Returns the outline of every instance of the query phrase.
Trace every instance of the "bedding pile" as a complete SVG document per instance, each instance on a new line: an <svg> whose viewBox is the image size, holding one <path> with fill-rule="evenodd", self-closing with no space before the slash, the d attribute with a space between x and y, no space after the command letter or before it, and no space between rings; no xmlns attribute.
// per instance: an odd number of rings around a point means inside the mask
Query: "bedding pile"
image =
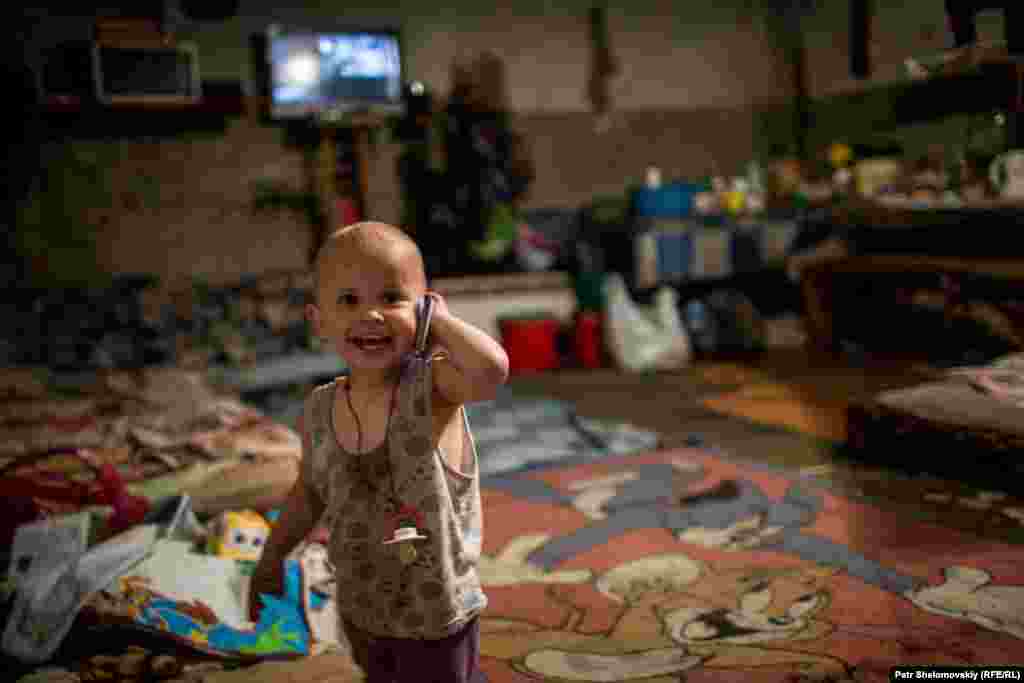
<svg viewBox="0 0 1024 683"><path fill-rule="evenodd" d="M8 507L17 504L41 512L66 513L84 510L114 512L112 487L125 495L151 501L187 492L198 514L214 514L224 509L251 507L266 509L277 504L295 478L302 448L298 434L233 397L217 394L201 374L171 367L61 375L38 369L5 369L0 376L0 490L6 494Z"/></svg>

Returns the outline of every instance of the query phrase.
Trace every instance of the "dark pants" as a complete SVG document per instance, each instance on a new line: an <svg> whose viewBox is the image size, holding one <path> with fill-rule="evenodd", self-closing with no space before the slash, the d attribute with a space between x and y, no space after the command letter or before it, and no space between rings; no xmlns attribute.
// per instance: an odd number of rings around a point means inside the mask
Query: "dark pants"
<svg viewBox="0 0 1024 683"><path fill-rule="evenodd" d="M345 631L351 647L353 658L366 674L368 683L487 683L487 677L479 668L479 619L474 618L457 632L444 638L433 640L377 637L364 631L345 620Z"/></svg>

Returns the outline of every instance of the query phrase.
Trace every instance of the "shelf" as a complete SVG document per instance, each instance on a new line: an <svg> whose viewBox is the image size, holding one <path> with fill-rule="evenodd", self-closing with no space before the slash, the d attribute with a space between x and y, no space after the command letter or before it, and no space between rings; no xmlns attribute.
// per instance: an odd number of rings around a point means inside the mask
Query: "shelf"
<svg viewBox="0 0 1024 683"><path fill-rule="evenodd" d="M961 48L951 49L935 54L919 57L910 57L904 60L904 65L910 78L915 81L924 81L969 74L994 66L1004 66L1020 63L1024 64L1024 60L1010 54L1005 42L987 42Z"/></svg>
<svg viewBox="0 0 1024 683"><path fill-rule="evenodd" d="M71 97L53 98L40 104L40 115L44 122L48 123L54 136L69 138L98 138L169 137L200 131L223 131L226 127L228 119L242 116L246 110L245 100L239 82L203 82L203 97L197 102L163 102L156 100L144 102L105 104L84 98Z"/></svg>
<svg viewBox="0 0 1024 683"><path fill-rule="evenodd" d="M914 80L902 86L893 103L893 116L899 123L910 123L937 118L956 113L978 113L996 110L1019 111L1021 103L1018 96L1019 75L1017 63L1008 61L994 61L978 64L968 69L943 74L920 80Z"/></svg>
<svg viewBox="0 0 1024 683"><path fill-rule="evenodd" d="M1024 262L1020 259L986 258L937 257L915 254L865 254L831 262L826 265L817 267L827 270L829 274L846 273L866 274L881 273L903 274L908 273L943 273L978 276L1019 281L1024 279Z"/></svg>
<svg viewBox="0 0 1024 683"><path fill-rule="evenodd" d="M909 78L830 96L813 102L809 109L807 125L815 140L832 140L838 137L871 137L882 131L894 131L903 127L938 121L960 114L988 114L999 111L1008 113L1007 132L1009 139L1015 140L1020 108L1018 68L1017 62L992 60L975 64L960 70L953 70L923 79Z"/></svg>
<svg viewBox="0 0 1024 683"><path fill-rule="evenodd" d="M934 227L940 225L961 225L966 221L978 221L982 220L1001 221L1009 225L1014 224L1024 218L1024 201L991 200L983 203L964 205L955 207L938 204L928 208L904 207L868 201L855 201L846 206L838 207L831 210L830 221L837 224L889 227Z"/></svg>
<svg viewBox="0 0 1024 683"><path fill-rule="evenodd" d="M43 103L42 108L44 114L57 116L64 115L119 113L130 113L144 115L155 113L189 113L189 112L239 116L243 113L243 105L239 99L212 96L193 103L152 101L148 102L103 104L87 103L72 99L56 99Z"/></svg>

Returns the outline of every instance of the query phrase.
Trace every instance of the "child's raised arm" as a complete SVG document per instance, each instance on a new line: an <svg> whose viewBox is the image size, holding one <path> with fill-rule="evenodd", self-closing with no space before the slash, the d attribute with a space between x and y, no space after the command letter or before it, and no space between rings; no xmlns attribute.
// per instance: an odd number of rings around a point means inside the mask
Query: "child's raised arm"
<svg viewBox="0 0 1024 683"><path fill-rule="evenodd" d="M433 341L447 352L449 362L441 363L435 366L434 381L437 388L445 398L456 405L492 399L500 385L504 384L508 377L509 363L507 355L503 347L487 333L452 314L441 296L434 292L428 293L435 301L430 333Z"/></svg>

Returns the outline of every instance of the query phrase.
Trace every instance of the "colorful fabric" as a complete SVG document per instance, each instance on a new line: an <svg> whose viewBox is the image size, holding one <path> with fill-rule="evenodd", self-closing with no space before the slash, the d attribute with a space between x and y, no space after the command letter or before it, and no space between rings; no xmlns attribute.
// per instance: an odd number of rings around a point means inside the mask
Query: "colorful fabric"
<svg viewBox="0 0 1024 683"><path fill-rule="evenodd" d="M163 635L194 650L218 656L255 659L307 655L310 651L310 633L305 621L302 595L303 584L301 565L295 560L285 561L285 592L283 596L260 595L263 605L258 624L247 621L248 569L247 563L190 552L190 544L173 541L161 541L151 557L131 571L123 574L109 590L109 603L94 605L101 621L109 625L115 623Z"/></svg>
<svg viewBox="0 0 1024 683"><path fill-rule="evenodd" d="M94 373L72 380L45 373L32 375L37 381L26 389L25 373L0 373L0 390L12 398L0 407L0 481L22 488L41 508L53 514L68 513L98 502L101 487L94 471L110 465L135 496L156 492L152 499L185 492L193 496L198 510L206 511L201 487L216 482L219 505L243 507L251 500L233 500L227 484L246 490L257 477L242 474L218 480L213 476L232 466L246 465L258 471L260 483L272 478L293 480L302 448L297 433L234 399L218 396L199 374L172 369L156 368L134 372Z"/></svg>

